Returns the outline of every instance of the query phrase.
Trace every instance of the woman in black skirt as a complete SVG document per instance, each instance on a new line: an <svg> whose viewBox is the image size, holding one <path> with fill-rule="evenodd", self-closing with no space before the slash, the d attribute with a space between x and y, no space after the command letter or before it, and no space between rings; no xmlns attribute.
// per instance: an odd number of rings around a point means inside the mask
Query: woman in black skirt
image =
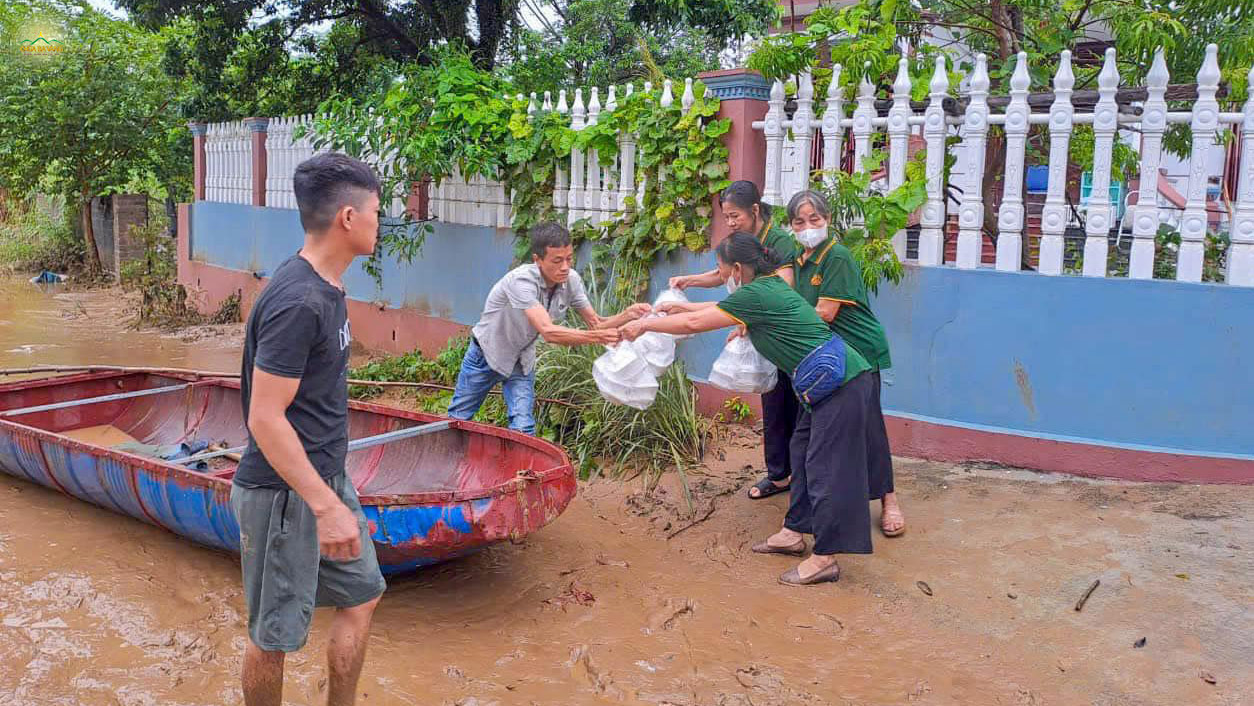
<svg viewBox="0 0 1254 706"><path fill-rule="evenodd" d="M757 553L804 556L808 547L804 535L814 535L813 554L779 578L788 585L807 585L838 580L837 554L872 552L868 492L866 430L871 408L871 366L854 348L848 347L789 284L775 274L781 262L776 254L750 233L736 232L717 247L718 271L728 285L730 295L720 302L673 304L662 307L667 316L634 321L619 330L630 341L649 331L677 334L689 334L743 325L756 350L791 377L801 412L791 443L792 478L790 506L781 530L752 548Z"/></svg>

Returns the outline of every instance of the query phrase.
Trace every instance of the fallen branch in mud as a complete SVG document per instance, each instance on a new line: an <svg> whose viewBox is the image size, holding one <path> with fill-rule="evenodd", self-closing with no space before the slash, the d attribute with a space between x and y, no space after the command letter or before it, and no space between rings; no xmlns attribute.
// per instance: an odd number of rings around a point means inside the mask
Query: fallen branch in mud
<svg viewBox="0 0 1254 706"><path fill-rule="evenodd" d="M190 375L197 377L234 379L240 377L240 373L228 373L185 369L104 365L77 366L57 365L42 365L33 367L21 368L0 369L0 376L5 376L40 373L123 372L140 373ZM381 381L349 379L348 385L367 387L400 387L434 389L453 392L454 387L432 383L401 381ZM566 401L549 398L535 398L539 402L575 409L582 407ZM488 394L503 395L502 390L493 390Z"/></svg>
<svg viewBox="0 0 1254 706"><path fill-rule="evenodd" d="M709 509L704 516L668 534L666 538L668 540L672 539L685 531L706 521L713 515L716 509L716 506L712 501Z"/></svg>
<svg viewBox="0 0 1254 706"><path fill-rule="evenodd" d="M1100 584L1100 580L1094 580L1093 582L1078 601L1075 606L1075 611L1081 611L1088 600L1093 593Z"/></svg>

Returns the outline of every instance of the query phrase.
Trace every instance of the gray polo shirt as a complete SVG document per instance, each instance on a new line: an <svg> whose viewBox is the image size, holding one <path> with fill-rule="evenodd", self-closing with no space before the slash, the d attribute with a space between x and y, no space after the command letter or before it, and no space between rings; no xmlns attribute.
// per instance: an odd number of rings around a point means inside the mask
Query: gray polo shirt
<svg viewBox="0 0 1254 706"><path fill-rule="evenodd" d="M487 298L481 318L472 330L490 367L499 374L509 376L520 364L523 374L531 374L534 369L536 353L536 344L539 334L525 316L524 311L537 305L544 306L554 322L560 322L572 306L577 311L591 306L581 279L575 271L571 271L567 282L551 289L547 286L537 265L533 263L520 266L512 270L494 285Z"/></svg>

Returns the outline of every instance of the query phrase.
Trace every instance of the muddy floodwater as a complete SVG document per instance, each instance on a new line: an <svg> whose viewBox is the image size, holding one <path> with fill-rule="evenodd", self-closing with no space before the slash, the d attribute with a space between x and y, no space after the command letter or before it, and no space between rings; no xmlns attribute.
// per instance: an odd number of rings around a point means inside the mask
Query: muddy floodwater
<svg viewBox="0 0 1254 706"><path fill-rule="evenodd" d="M775 581L795 560L754 555L748 547L778 527L787 496L752 502L743 493L760 461L760 437L747 428L725 432L703 467L690 474L691 504L673 477L646 494L640 480L586 483L564 516L534 536L392 582L378 610L360 687L359 704L652 704L734 706L885 704L1188 704L1254 704L1254 494L1252 486L1171 486L1088 481L1005 469L898 459L898 487L910 529L901 539L875 538L875 554L845 558L839 583L799 589ZM0 474L0 704L239 704L238 673L246 634L237 561L139 522ZM114 292L46 293L14 278L0 280L0 367L89 362L235 370L239 359L238 327L183 335L131 330L124 301ZM323 702L328 614L318 614L307 649L288 658L287 703ZM1095 579L1101 582L1080 612L1074 605Z"/></svg>

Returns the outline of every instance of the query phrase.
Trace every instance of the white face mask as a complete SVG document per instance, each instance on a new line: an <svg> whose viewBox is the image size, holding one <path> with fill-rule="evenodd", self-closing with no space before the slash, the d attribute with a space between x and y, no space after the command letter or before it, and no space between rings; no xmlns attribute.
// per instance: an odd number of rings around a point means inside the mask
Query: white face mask
<svg viewBox="0 0 1254 706"><path fill-rule="evenodd" d="M741 285L736 279L735 275L731 274L725 282L726 288L729 295L735 292Z"/></svg>
<svg viewBox="0 0 1254 706"><path fill-rule="evenodd" d="M796 233L795 234L796 239L806 248L814 248L828 238L828 232L826 228L809 228Z"/></svg>

